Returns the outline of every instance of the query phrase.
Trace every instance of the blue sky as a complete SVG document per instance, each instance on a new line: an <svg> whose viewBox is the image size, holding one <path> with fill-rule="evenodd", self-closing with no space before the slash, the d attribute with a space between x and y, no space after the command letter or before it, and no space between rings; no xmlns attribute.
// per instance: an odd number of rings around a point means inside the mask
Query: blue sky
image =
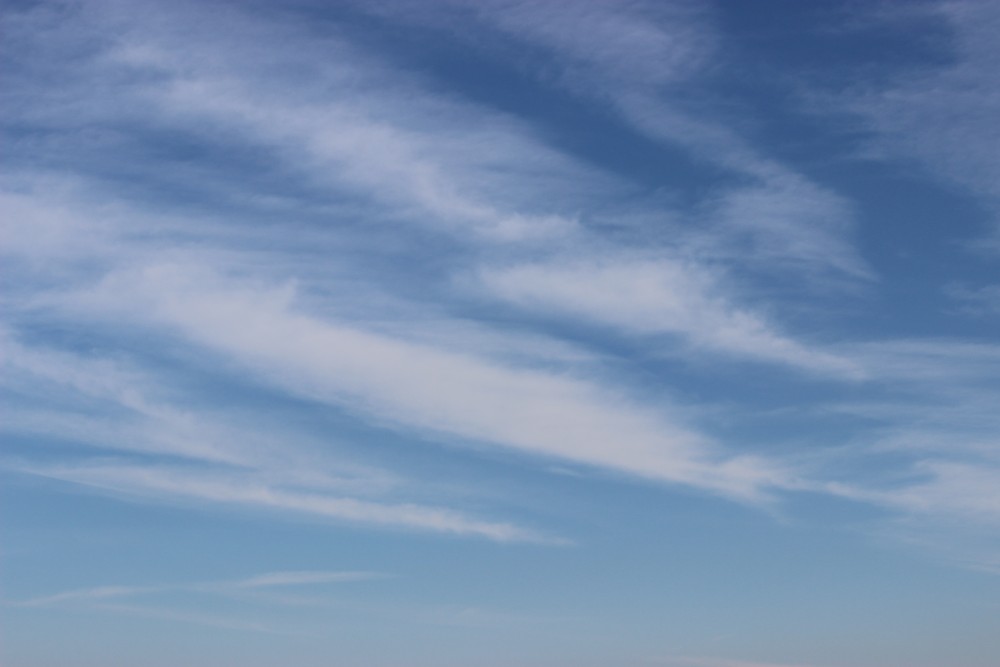
<svg viewBox="0 0 1000 667"><path fill-rule="evenodd" d="M1000 95L1000 4L988 2L377 1L9 1L3 4L2 366L1 655L9 667L228 665L699 667L990 667L1000 653Z"/></svg>

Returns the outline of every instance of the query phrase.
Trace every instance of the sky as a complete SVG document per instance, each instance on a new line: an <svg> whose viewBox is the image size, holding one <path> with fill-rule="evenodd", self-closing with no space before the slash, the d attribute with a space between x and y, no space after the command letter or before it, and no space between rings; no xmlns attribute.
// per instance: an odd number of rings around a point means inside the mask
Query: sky
<svg viewBox="0 0 1000 667"><path fill-rule="evenodd" d="M0 659L6 667L172 666L309 667L996 667L1000 643L1000 4L987 0L852 1L514 0L5 0L3 4L0 345Z"/></svg>

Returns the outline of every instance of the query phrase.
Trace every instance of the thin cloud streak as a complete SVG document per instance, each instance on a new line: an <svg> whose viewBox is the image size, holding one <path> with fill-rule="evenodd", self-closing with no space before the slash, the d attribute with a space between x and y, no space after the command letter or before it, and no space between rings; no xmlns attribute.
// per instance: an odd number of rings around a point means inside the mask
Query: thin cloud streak
<svg viewBox="0 0 1000 667"><path fill-rule="evenodd" d="M20 467L19 472L90 486L110 492L140 498L146 497L161 501L185 502L283 512L393 528L402 528L485 538L500 542L564 543L511 524L472 519L457 511L415 504L391 504L314 492L290 489L262 480L251 474L227 473L221 474L192 468L161 465L85 465L74 466Z"/></svg>
<svg viewBox="0 0 1000 667"><path fill-rule="evenodd" d="M312 586L367 581L388 578L385 573L358 571L281 571L258 574L245 579L148 586L129 586L113 585L71 590L16 602L12 604L33 607L82 602L99 602L103 600L143 596L175 592L206 592L224 595L237 593L245 589L297 586Z"/></svg>
<svg viewBox="0 0 1000 667"><path fill-rule="evenodd" d="M814 664L766 662L703 657L672 657L662 661L657 660L655 664L667 667L820 667Z"/></svg>
<svg viewBox="0 0 1000 667"><path fill-rule="evenodd" d="M497 270L486 270L481 274L486 287L507 301L545 313L560 312L641 335L668 333L680 335L693 346L741 357L785 364L805 370L847 378L863 378L863 370L849 360L821 350L812 350L774 330L761 318L728 302L711 275L700 268L662 257L652 260L635 257L618 260L614 259L515 266Z"/></svg>
<svg viewBox="0 0 1000 667"><path fill-rule="evenodd" d="M388 576L382 573L362 571L280 571L256 575L230 584L238 588L254 588L280 586L339 583L371 580L384 578Z"/></svg>
<svg viewBox="0 0 1000 667"><path fill-rule="evenodd" d="M257 634L261 633L293 636L297 637L310 636L298 629L292 628L280 628L268 623L264 623L228 616L207 614L191 610L178 610L138 605L112 604L94 604L89 608L93 611L102 611L136 617L195 624L209 627Z"/></svg>

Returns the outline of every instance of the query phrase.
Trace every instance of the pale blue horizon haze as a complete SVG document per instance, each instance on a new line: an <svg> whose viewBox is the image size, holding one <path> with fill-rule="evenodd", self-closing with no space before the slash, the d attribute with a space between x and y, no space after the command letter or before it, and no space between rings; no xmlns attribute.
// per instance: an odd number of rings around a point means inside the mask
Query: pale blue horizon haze
<svg viewBox="0 0 1000 667"><path fill-rule="evenodd" d="M6 667L330 667L996 667L1000 662L1000 128L1000 3L987 0L853 1L511 0L7 0L3 3L1 257L0 662Z"/></svg>

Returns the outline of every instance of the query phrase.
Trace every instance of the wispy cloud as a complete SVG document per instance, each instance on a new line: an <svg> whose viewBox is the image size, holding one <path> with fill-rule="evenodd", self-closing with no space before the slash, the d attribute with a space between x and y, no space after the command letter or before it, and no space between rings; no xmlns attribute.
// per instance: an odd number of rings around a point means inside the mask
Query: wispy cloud
<svg viewBox="0 0 1000 667"><path fill-rule="evenodd" d="M477 520L457 511L416 504L400 504L384 503L320 492L299 490L252 474L225 471L220 473L199 468L158 465L65 465L46 467L21 467L21 472L87 485L126 496L157 499L162 501L206 503L241 508L268 510L365 523L371 525L483 537L498 541L558 542L510 523Z"/></svg>
<svg viewBox="0 0 1000 667"><path fill-rule="evenodd" d="M730 303L712 275L699 267L668 258L631 257L618 260L606 258L584 261L526 265L483 271L482 277L486 287L508 301L546 313L564 313L640 335L665 333L679 335L692 346L741 357L779 363L837 376L860 377L862 370L849 360L819 349L811 349L776 330L761 317Z"/></svg>
<svg viewBox="0 0 1000 667"><path fill-rule="evenodd" d="M94 449L143 455L142 463L45 465L39 466L8 458L3 467L93 486L128 497L204 503L283 511L379 525L478 536L503 541L549 539L512 524L477 520L456 511L417 504L372 501L387 491L398 491L398 478L385 471L343 460L308 436L272 435L230 425L202 409L181 409L154 396L149 379L122 364L39 348L26 348L8 336L4 342L5 384L46 396L49 402L86 401L87 411L74 413L65 409L22 409L5 421L3 431L11 443L27 434L48 434ZM163 462L167 461L186 460L184 465Z"/></svg>
<svg viewBox="0 0 1000 667"><path fill-rule="evenodd" d="M1000 545L995 528L1000 518L1000 461L997 434L1000 430L1000 418L995 407L1000 401L1000 348L994 345L951 340L905 340L851 346L843 352L867 369L872 383L861 399L832 405L828 408L864 419L869 426L855 438L840 459L854 466L869 461L865 474L854 473L853 479L818 484L816 489L889 509L890 517L872 530L899 542L917 546L946 560L993 571L1000 560ZM895 461L886 467L883 461Z"/></svg>
<svg viewBox="0 0 1000 667"><path fill-rule="evenodd" d="M90 610L125 615L132 617L146 618L183 623L243 632L301 636L307 634L298 629L289 627L281 628L269 623L259 622L231 616L204 613L196 610L179 610L143 605L102 603L93 605Z"/></svg>
<svg viewBox="0 0 1000 667"><path fill-rule="evenodd" d="M102 586L99 587L71 590L22 601L17 603L24 606L42 606L78 602L91 602L114 598L120 598L162 592L170 587L158 586Z"/></svg>
<svg viewBox="0 0 1000 667"><path fill-rule="evenodd" d="M400 339L298 311L292 303L295 292L289 286L259 285L250 288L203 267L204 257L180 255L185 264L155 265L145 258L139 244L140 267L112 268L95 288L64 293L47 291L28 305L72 318L123 323L170 332L238 361L261 378L291 393L340 405L377 423L385 422L475 443L488 443L664 481L680 483L745 500L759 500L787 474L781 467L750 455L734 456L683 424L682 416L670 421L623 397L616 388L531 367ZM15 426L27 431L66 433L85 425L106 446L234 464L286 471L277 483L286 483L293 471L259 435L248 438L260 446L232 445L248 439L227 437L227 428L214 425L193 413L145 398L149 381L129 377L118 365L29 348L8 338L12 367L20 374L22 388L36 381L61 384L92 399L109 401L132 416L113 430L84 415L59 414L50 420L45 412L26 412ZM509 526L464 523L456 516L397 509L395 519L383 505L359 505L348 499L316 498L275 492L267 485L252 498L227 490L224 499L262 506L269 504L375 523L399 523L513 539L523 535ZM216 492L206 495L203 480L186 487L187 495L223 500ZM78 216L71 233L85 236L89 223ZM129 479L150 481L153 477L132 475Z"/></svg>
<svg viewBox="0 0 1000 667"><path fill-rule="evenodd" d="M248 291L190 267L160 266L134 274L112 276L90 294L78 294L73 300L99 308L104 304L129 308L135 315L175 329L193 340L240 361L264 378L288 390L336 404L368 417L461 439L495 444L533 454L565 459L665 481L687 484L740 498L755 500L768 485L778 482L785 473L764 460L749 456L728 457L724 451L677 420L667 420L596 383L528 368L510 367L428 346L418 345L296 312L289 289Z"/></svg>
<svg viewBox="0 0 1000 667"><path fill-rule="evenodd" d="M965 315L977 317L989 317L1000 315L1000 284L990 284L976 287L964 285L952 285L947 287L945 291L957 304L956 310Z"/></svg>
<svg viewBox="0 0 1000 667"><path fill-rule="evenodd" d="M288 616L283 622L272 616L268 621L257 620L258 610L271 608L281 615L295 614L297 608L305 608L311 615L319 611L349 610L352 615L372 614L383 622L484 629L488 628L548 624L561 619L555 617L470 605L439 604L433 605L415 605L399 602L376 604L359 602L354 595L345 598L342 585L383 580L393 576L382 572L321 570L317 571L284 571L261 573L247 578L140 586L104 586L70 590L29 599L3 601L6 606L41 609L56 608L64 610L119 614L130 617L174 621L243 631L312 636L313 624L301 617ZM208 612L214 602L235 601L241 605L240 614Z"/></svg>
<svg viewBox="0 0 1000 667"><path fill-rule="evenodd" d="M67 77L63 50L17 70L8 124L21 136L45 135L49 144L17 143L18 176L3 179L4 253L26 276L4 299L11 312L3 384L22 402L6 433L55 437L133 459L18 462L20 469L134 498L269 511L511 541L550 540L520 524L471 516L442 502L411 503L385 491L400 480L390 472L340 461L331 444L291 433L240 427L234 414L177 399L168 372L141 353L81 353L68 343L35 341L30 332L70 329L98 338L109 351L130 334L173 345L242 382L342 411L370 428L479 453L485 446L518 454L533 465L573 464L625 477L678 485L751 503L764 503L783 491L808 489L852 497L909 515L993 516L992 469L977 469L968 451L952 457L908 448L905 462L869 485L838 482L835 472L803 469L738 438L723 439L681 405L640 397L631 380L604 371L599 351L530 331L538 316L599 329L603 337L675 342L723 364L748 359L807 371L795 382L842 382L880 400L812 407L879 420L882 431L862 439L864 455L915 436L902 417L932 408L939 418L936 442L975 442L968 424L993 425L977 401L973 420L962 425L952 399L982 384L981 369L994 367L995 349L901 341L840 345L798 334L757 278L773 271L796 276L795 285L872 278L851 239L853 203L740 135L722 111L698 111L699 74L715 64L717 32L710 9L680 3L442 3L420 18L395 3L371 6L384 20L435 24L472 17L470 33L496 36L484 49L537 48L551 66L532 74L657 145L680 149L689 163L725 174L679 205L563 148L543 125L450 92L432 76L382 55L343 30L320 36L280 12L269 22L233 6L210 11L193 2L167 10L157 4L99 3L11 10L23 53L39 55L49 43L78 54ZM972 26L967 67L980 77L982 46ZM875 119L891 116L894 100L861 103ZM664 223L657 233L622 233L651 220ZM442 314L439 323L410 324L414 312ZM971 27L970 11L957 4L955 20ZM209 156L201 161L183 157L192 144ZM494 319L498 303L510 309L507 322Z"/></svg>
<svg viewBox="0 0 1000 667"><path fill-rule="evenodd" d="M125 586L115 585L71 590L16 602L23 606L40 606L61 605L69 603L97 603L110 599L130 598L175 592L194 592L227 595L239 594L241 590L250 589L295 586L308 586L312 587L333 584L374 580L386 578L386 574L376 572L356 571L280 571L257 574L244 579L147 586Z"/></svg>
<svg viewBox="0 0 1000 667"><path fill-rule="evenodd" d="M311 435L284 430L280 435L246 425L246 419L181 400L169 380L122 358L108 358L22 343L7 331L0 329L0 368L4 369L0 386L10 392L17 407L4 421L2 431L11 442L38 435L53 437L93 450L101 455L129 453L155 459L184 460L193 465L231 466L240 470L256 470L261 476L347 493L370 496L395 488L401 480L386 470L360 464Z"/></svg>
<svg viewBox="0 0 1000 667"><path fill-rule="evenodd" d="M673 667L818 667L815 665L809 665L802 663L781 663L746 660L703 657L671 657L662 661L658 660L653 664L667 665Z"/></svg>
<svg viewBox="0 0 1000 667"><path fill-rule="evenodd" d="M39 561L17 560L19 600L4 603L26 620L97 611L256 632L324 632L343 619L346 661L382 649L383 628L396 625L419 641L465 665L491 630L502 662L555 657L573 631L571 655L618 664L637 654L608 657L610 633L659 664L693 667L807 667L805 652L744 651L758 636L724 637L730 659L693 640L675 657L650 643L660 611L756 604L752 597L724 595L729 582L801 555L774 583L792 592L830 552L873 579L880 567L864 539L906 545L968 568L1000 573L1000 350L984 328L999 308L992 268L915 263L891 242L908 234L907 207L827 154L849 115L881 157L894 156L888 179L914 160L984 211L998 198L993 121L996 10L963 0L872 13L934 15L950 28L951 59L852 83L819 114L803 107L797 80L760 82L786 65L760 66L759 58L813 56L822 68L853 50L811 42L815 7L783 7L779 25L737 3L477 0L301 2L42 0L3 6L5 174L0 177L0 258L12 278L0 295L0 398L5 404L1 469L15 497L47 500L16 519L15 534L39 552L80 534L97 557L52 549ZM185 541L214 526L213 555L227 572L193 581L171 549L203 562ZM273 557L330 548L364 565L342 570ZM367 567L432 576L385 587ZM174 522L130 531L151 508L168 508ZM566 618L574 627L527 633L534 622ZM925 288L953 300L934 312L922 302ZM937 235L914 240L931 260ZM873 595L906 589L882 577ZM260 540L260 527L282 531L282 540ZM509 647L511 629L525 630L523 646ZM760 509L793 519L775 527ZM66 568L45 584L46 567ZM108 571L127 561L128 578Z"/></svg>
<svg viewBox="0 0 1000 667"><path fill-rule="evenodd" d="M844 97L831 109L846 109L858 115L875 133L875 148L881 155L916 160L930 174L983 196L994 211L1000 200L1000 139L995 129L995 119L1000 113L1000 91L995 72L1000 53L995 35L1000 28L1000 13L995 3L972 0L923 3L874 12L876 18L888 24L901 24L919 18L944 26L948 32L950 52L947 60L900 72L890 82L858 85L857 94Z"/></svg>
<svg viewBox="0 0 1000 667"><path fill-rule="evenodd" d="M366 210L367 219L403 220L457 235L503 242L565 234L574 230L575 221L543 203L556 191L569 198L582 181L599 190L615 186L606 177L547 148L520 121L496 111L427 90L415 75L402 76L375 56L334 35L318 41L294 25L279 21L266 26L240 12L226 10L227 31L207 30L203 8L185 3L168 12L150 2L143 6L148 20L135 24L133 12L114 5L91 5L72 26L54 19L44 7L19 17L19 21L34 22L32 33L72 39L98 50L99 56L78 63L84 78L124 77L134 82L118 91L115 104L104 102L82 86L70 86L63 92L69 107L85 106L84 116L33 107L18 108L18 120L30 125L44 119L61 132L72 132L83 123L137 122L148 132L182 129L202 137L206 128L225 128L213 140L227 146L240 143L268 151L287 174L319 191L331 189L341 197L361 196L381 210ZM323 95L311 93L277 75L282 67L306 67L322 84ZM260 40L301 44L316 57L309 59L301 49L259 51ZM175 48L179 30L184 32L185 49ZM116 38L106 37L113 25Z"/></svg>
<svg viewBox="0 0 1000 667"><path fill-rule="evenodd" d="M569 90L609 108L624 122L654 140L686 151L694 164L707 164L736 176L743 185L716 188L690 216L702 227L697 243L703 250L759 271L787 270L806 276L840 274L855 279L871 278L871 272L850 241L854 215L849 201L778 160L765 154L733 130L733 119L706 113L705 94L698 77L718 62L718 32L709 9L696 3L619 3L587 2L570 5L558 2L525 3L491 2L477 4L475 13L485 25L502 32L514 42L545 50L553 58L554 66L537 74L555 78ZM412 21L455 20L448 13L416 16L404 10L393 14Z"/></svg>
<svg viewBox="0 0 1000 667"><path fill-rule="evenodd" d="M242 588L252 588L293 585L323 584L360 581L383 578L387 575L379 573L362 571L280 571L256 575L246 579L234 582L232 585Z"/></svg>

